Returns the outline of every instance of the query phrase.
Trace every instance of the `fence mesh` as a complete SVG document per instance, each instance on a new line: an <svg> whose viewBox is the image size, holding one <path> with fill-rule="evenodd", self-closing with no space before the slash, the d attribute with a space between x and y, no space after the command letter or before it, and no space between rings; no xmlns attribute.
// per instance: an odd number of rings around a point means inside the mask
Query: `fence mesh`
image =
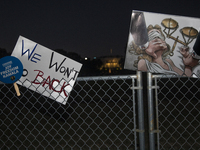
<svg viewBox="0 0 200 150"><path fill-rule="evenodd" d="M199 149L200 145L200 99L199 101L200 95L200 89L199 91L200 79L198 78L185 78L187 77L182 78L164 77L160 78L157 78L157 84L159 87L157 95L158 100L159 130L161 130L159 141L160 143L160 149L175 149L179 150Z"/></svg>
<svg viewBox="0 0 200 150"><path fill-rule="evenodd" d="M28 89L22 86L19 86L21 96L17 98L13 85L0 84L0 120L1 118L0 127L0 149L73 149L135 149L135 144L136 140L133 132L134 126L134 112L133 114L134 107L132 90L130 88L132 84L132 80L130 76L122 76L124 77L117 76L113 77L79 78L76 82L66 105L63 105L44 96Z"/></svg>
<svg viewBox="0 0 200 150"><path fill-rule="evenodd" d="M21 96L17 98L13 85L5 84L0 84L0 137L0 149L138 149L138 144L137 134L133 132L137 129L135 112L137 112L137 108L133 97L137 98L137 91L135 94L131 89L133 80L131 76L109 76L105 77L79 77L76 82L68 100L66 105L61 104L38 93L19 85ZM200 92L199 87L200 83L200 79L196 78L178 78L172 77L160 76L155 78L156 85L159 86L156 95L158 102L158 107L159 129L160 131L157 143L160 149L199 149L200 145ZM144 124L147 125L147 117L146 115ZM146 134L148 129L145 129Z"/></svg>

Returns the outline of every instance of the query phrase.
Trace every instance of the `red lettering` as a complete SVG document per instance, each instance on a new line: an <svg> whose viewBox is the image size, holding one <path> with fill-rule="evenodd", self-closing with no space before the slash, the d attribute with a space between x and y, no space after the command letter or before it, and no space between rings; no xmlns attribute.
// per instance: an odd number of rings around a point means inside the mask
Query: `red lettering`
<svg viewBox="0 0 200 150"><path fill-rule="evenodd" d="M68 97L68 96L64 88L70 84L65 85L66 82L65 81L61 89L63 90L65 96Z"/></svg>
<svg viewBox="0 0 200 150"><path fill-rule="evenodd" d="M55 88L53 88L53 84L55 81L58 82L59 85L60 81L56 79L53 79L51 85L51 87L53 91L61 93L62 91L62 87L60 91L55 90Z"/></svg>
<svg viewBox="0 0 200 150"><path fill-rule="evenodd" d="M38 78L39 77L43 78L41 79L44 80L43 76L44 74L42 71L38 70L33 70L35 71L39 71L37 75L36 76L35 80L33 81L32 82L32 83L37 84L41 84L41 82L37 82L35 81L39 81ZM40 73L41 73L41 74L40 75Z"/></svg>
<svg viewBox="0 0 200 150"><path fill-rule="evenodd" d="M50 76L48 76L46 80L43 76L44 75L43 71L38 70L34 70L34 71L38 71L38 73L35 78L33 82L32 80L32 83L37 84L41 84L43 87L47 84L49 87L49 89L55 91L53 92L57 92L59 93L63 92L66 97L68 97L68 93L65 91L65 87L71 84L68 84L70 83L64 82L60 90L55 89L58 87L54 86L56 87L53 86L54 82L55 82L59 83L56 85L59 85L60 83L61 82L57 79L53 79L52 82Z"/></svg>
<svg viewBox="0 0 200 150"><path fill-rule="evenodd" d="M44 83L43 84L42 86L43 86L44 88L45 84L49 85L49 89L51 90L51 85L50 84L51 80L49 75L46 80L40 84ZM48 79L48 83L47 81Z"/></svg>

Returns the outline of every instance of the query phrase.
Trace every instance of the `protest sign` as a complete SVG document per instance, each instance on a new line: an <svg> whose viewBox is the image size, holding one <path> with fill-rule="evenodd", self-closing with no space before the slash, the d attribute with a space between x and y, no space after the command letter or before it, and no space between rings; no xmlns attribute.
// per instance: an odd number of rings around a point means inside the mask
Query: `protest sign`
<svg viewBox="0 0 200 150"><path fill-rule="evenodd" d="M158 73L169 74L177 76L191 76L195 77L200 76L200 66L199 64L200 56L197 55L193 49L194 44L197 36L200 25L200 19L198 18L189 17L174 15L154 13L150 12L138 11L133 10L131 17L130 29L127 47L126 51L126 55L124 68L131 70L138 70L146 72Z"/></svg>
<svg viewBox="0 0 200 150"><path fill-rule="evenodd" d="M20 79L22 75L23 71L23 66L19 59L15 58L17 57L10 56L6 56L0 59L0 81L2 81L2 82L10 84L13 83L14 85L15 90L17 94L17 96L20 96L21 95L19 91L19 89L16 83L16 81Z"/></svg>
<svg viewBox="0 0 200 150"><path fill-rule="evenodd" d="M22 62L23 66L23 74L21 78L17 83L22 85L32 90L42 94L54 100L63 104L66 104L68 98L81 68L82 64L79 63L69 58L51 50L22 36L19 36L18 40L14 49L11 55L18 58Z"/></svg>

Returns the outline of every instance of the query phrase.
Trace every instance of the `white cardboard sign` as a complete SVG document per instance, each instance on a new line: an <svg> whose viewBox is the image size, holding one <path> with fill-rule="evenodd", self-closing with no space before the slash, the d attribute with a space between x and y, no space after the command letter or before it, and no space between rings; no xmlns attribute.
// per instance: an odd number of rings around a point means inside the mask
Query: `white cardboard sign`
<svg viewBox="0 0 200 150"><path fill-rule="evenodd" d="M22 85L32 90L42 94L65 105L81 68L82 64L79 63L69 58L47 48L28 39L24 37L19 36L18 40L14 49L11 55L18 58L22 62L24 70L23 75L17 83Z"/></svg>

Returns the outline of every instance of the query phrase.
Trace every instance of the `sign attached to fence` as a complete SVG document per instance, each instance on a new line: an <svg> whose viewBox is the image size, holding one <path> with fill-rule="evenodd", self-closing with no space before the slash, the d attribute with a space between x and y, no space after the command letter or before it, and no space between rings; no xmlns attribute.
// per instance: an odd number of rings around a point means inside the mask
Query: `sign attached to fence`
<svg viewBox="0 0 200 150"><path fill-rule="evenodd" d="M193 51L193 47L195 43L198 33L200 26L200 19L196 18L180 16L154 13L138 11L133 11L131 17L130 30L126 52L126 56L124 68L131 70L138 70L147 72L186 76L200 77L200 67L199 63L200 57Z"/></svg>
<svg viewBox="0 0 200 150"><path fill-rule="evenodd" d="M21 78L23 71L23 66L20 60L15 57L11 56L6 56L0 59L0 81L5 82L3 83L8 83L10 84L15 82Z"/></svg>
<svg viewBox="0 0 200 150"><path fill-rule="evenodd" d="M82 64L79 63L69 58L51 50L26 38L19 36L18 40L14 49L11 55L18 58L22 62L24 70L20 82L16 82L28 88L44 95L63 104L66 104L68 98L77 77L81 68Z"/></svg>
<svg viewBox="0 0 200 150"><path fill-rule="evenodd" d="M21 62L18 58L11 56L6 56L0 59L0 81L4 82L5 83L9 83L7 84L13 83L15 90L17 94L17 96L20 96L21 95L18 87L16 83L16 81L20 79L22 75L23 71L23 66Z"/></svg>

